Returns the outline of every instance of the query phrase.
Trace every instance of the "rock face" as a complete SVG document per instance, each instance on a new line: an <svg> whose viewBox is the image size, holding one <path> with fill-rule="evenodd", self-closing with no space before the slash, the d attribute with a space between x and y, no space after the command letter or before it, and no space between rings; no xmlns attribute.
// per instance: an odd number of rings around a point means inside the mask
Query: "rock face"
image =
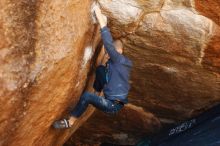
<svg viewBox="0 0 220 146"><path fill-rule="evenodd" d="M129 97L130 103L114 118L97 111L71 139L78 144L85 143L96 144L102 142L113 142L123 144L133 144L140 138L146 134L152 134L165 124L173 123L196 115L211 106L220 102L220 3L215 0L177 0L97 0L103 11L109 17L109 25L114 37L122 40L125 44L125 53L134 63L131 81L132 88ZM66 114L68 107L75 105L85 86L91 66L96 46L100 40L99 29L92 23L90 13L92 0L57 0L51 1L1 0L0 27L0 105L1 114L0 119L0 146L48 146L61 146L68 138L93 112L93 108L89 108L88 112L77 122L73 129L62 131L55 131L50 127L53 121L62 117Z"/></svg>
<svg viewBox="0 0 220 146"><path fill-rule="evenodd" d="M160 127L158 123L156 127L152 124L157 122L156 118L158 118L162 124L174 123L188 118L198 114L215 104L219 103L220 99L220 14L220 3L214 0L203 1L197 0L131 0L127 1L119 0L99 0L102 9L110 20L109 26L115 38L122 39L126 46L125 54L133 60L134 66L131 82L132 82L132 87L129 98L131 104L144 109L131 114L130 122L123 123L123 120L128 121L124 114L120 114L115 118L109 117L103 118L104 116L97 111L88 122L73 135L72 141L79 141L82 143L92 143L91 139L95 139L94 144L98 141L113 142L122 144L132 144L145 133L145 134L153 132ZM135 116L144 112L154 114L153 122L147 124L148 128L144 127L141 120ZM86 136L85 131L95 134L92 138ZM142 131L132 124L141 125ZM118 127L113 127L116 122L120 123ZM126 106L125 111L130 109ZM125 128L128 124L130 128ZM126 143L123 138L127 139ZM155 127L150 129L148 127ZM119 135L115 137L112 135Z"/></svg>
<svg viewBox="0 0 220 146"><path fill-rule="evenodd" d="M125 145L132 144L136 144L138 140L144 136L155 133L155 132L159 130L160 126L160 122L152 113L144 111L142 107L137 107L131 104L127 104L118 114L114 115L108 115L102 112L98 111L95 112L83 126L79 128L79 130L74 133L72 137L67 141L64 146L71 146L74 144L78 146L79 145L87 144L92 145L99 145L103 142L107 142L120 144Z"/></svg>
<svg viewBox="0 0 220 146"><path fill-rule="evenodd" d="M95 47L98 41L97 28L92 25L90 14L91 0L83 0L65 1L61 0L51 1L31 1L21 0L17 1L9 0L1 0L0 5L1 10L0 17L0 85L0 108L1 112L0 121L0 146L31 146L62 145L74 130L62 132L53 130L50 126L55 119L60 118L70 105L74 105L78 100L81 93L85 86L88 73L90 69L91 59L95 51Z"/></svg>

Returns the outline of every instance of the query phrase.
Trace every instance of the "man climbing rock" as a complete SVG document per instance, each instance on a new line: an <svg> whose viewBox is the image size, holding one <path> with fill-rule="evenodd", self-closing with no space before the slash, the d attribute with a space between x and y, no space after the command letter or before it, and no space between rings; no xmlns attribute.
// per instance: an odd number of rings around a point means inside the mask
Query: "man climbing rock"
<svg viewBox="0 0 220 146"><path fill-rule="evenodd" d="M101 35L103 40L104 46L108 55L105 57L109 59L106 64L105 71L105 78L104 85L103 89L104 97L101 97L94 94L88 92L84 92L75 108L70 112L70 119L64 119L57 121L53 122L53 127L59 129L67 128L71 127L78 118L84 113L87 108L89 104L91 104L100 110L106 113L111 114L116 114L119 110L123 108L124 104L128 103L127 95L130 88L129 81L129 76L132 65L132 63L129 59L122 55L123 51L123 47L122 42L118 40L114 42L107 26L107 22L104 15L101 12L100 8L97 7L95 10L95 14L101 28Z"/></svg>

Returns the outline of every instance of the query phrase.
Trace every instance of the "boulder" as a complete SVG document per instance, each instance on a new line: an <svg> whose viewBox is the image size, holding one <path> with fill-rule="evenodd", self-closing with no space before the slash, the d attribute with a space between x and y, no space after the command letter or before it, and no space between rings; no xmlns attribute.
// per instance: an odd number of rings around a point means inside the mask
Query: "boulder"
<svg viewBox="0 0 220 146"><path fill-rule="evenodd" d="M1 12L0 15L0 80L0 108L1 112L0 121L0 145L3 146L37 146L62 145L74 131L57 131L51 128L53 121L62 117L70 105L74 106L77 102L85 86L92 61L96 46L99 41L98 28L92 22L90 12L92 2L89 0L81 0L67 1L59 0L53 1L35 0L29 1L23 0L15 1L1 0L0 5ZM83 118L81 122L75 129L85 120Z"/></svg>
<svg viewBox="0 0 220 146"><path fill-rule="evenodd" d="M92 23L91 8L93 1L89 0L58 0L52 1L38 0L27 1L23 0L15 1L1 0L0 5L1 10L0 17L0 96L0 146L26 145L31 146L60 146L73 134L67 144L98 144L104 142L112 142L127 145L135 143L144 136L157 133L160 128L192 117L220 102L220 7L220 2L213 0L202 1L198 0L105 0L97 0L102 10L108 17L108 25L115 39L121 39L125 46L125 53L134 63L131 78L131 88L129 96L129 103L116 117L109 116L97 111L91 116L95 108L91 108L79 119L74 127L68 130L61 131L50 128L53 121L66 116L68 109L74 107L84 89L91 89L95 61L98 56L97 46L100 42L99 27ZM90 115L91 118L84 124ZM81 125L84 125L76 132Z"/></svg>
<svg viewBox="0 0 220 146"><path fill-rule="evenodd" d="M220 68L220 29L219 25L220 3L213 0L203 1L195 0L131 0L127 1L119 0L99 0L102 9L109 19L109 26L115 39L121 39L125 45L125 55L129 57L134 63L131 79L131 83L132 87L129 96L130 104L134 106L142 108L142 112L151 113L155 120L154 122L148 124L147 128L141 125L142 129L137 128L132 124L142 125L139 112L129 115L134 118L128 119L123 114L119 114L117 118L109 117L103 118L101 113L97 112L72 137L72 141L77 141L83 143L90 143L94 137L95 142L110 142L122 144L134 144L137 139L141 139L142 136L157 132L160 123L155 127L153 123L161 122L162 126L182 121L199 114L208 108L220 102ZM127 143L125 143L124 138L120 139L120 130L127 139ZM94 136L86 136L86 131L94 133ZM121 122L117 128L114 128L114 123ZM130 112L127 107L123 110ZM114 137L113 134L118 134L118 137ZM127 124L129 128L125 130ZM123 123L124 120L129 122Z"/></svg>

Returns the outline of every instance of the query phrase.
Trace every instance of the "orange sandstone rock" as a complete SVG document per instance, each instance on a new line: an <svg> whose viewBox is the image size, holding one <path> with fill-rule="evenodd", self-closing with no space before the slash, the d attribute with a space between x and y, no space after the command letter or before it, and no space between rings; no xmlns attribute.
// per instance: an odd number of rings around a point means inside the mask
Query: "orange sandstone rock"
<svg viewBox="0 0 220 146"><path fill-rule="evenodd" d="M108 141L112 141L123 144L133 144L143 135L156 132L161 125L172 123L191 117L220 102L220 82L219 69L220 65L219 54L220 43L219 2L212 0L204 1L194 0L131 0L127 1L121 0L98 0L103 12L109 17L109 25L114 37L122 39L125 44L125 54L133 60L134 64L131 80L132 89L129 95L130 105L125 107L115 118L108 117L98 112L74 136L77 143L92 143ZM0 82L0 108L1 112L0 121L0 145L12 146L16 145L57 146L62 145L69 137L93 112L92 108L79 120L73 129L64 131L55 131L50 127L53 121L64 116L67 112L67 108L75 105L85 86L96 46L99 41L98 28L92 25L90 11L92 0L81 0L65 1L61 0L51 1L1 0L0 5ZM91 132L96 134L91 138ZM82 131L87 131L85 135Z"/></svg>
<svg viewBox="0 0 220 146"><path fill-rule="evenodd" d="M110 20L109 26L113 34L114 38L121 38L126 45L125 54L133 60L134 64L131 81L132 87L129 96L129 103L138 107L142 107L144 112L153 114L155 119L159 119L162 124L169 124L189 118L202 112L208 108L220 102L220 82L219 69L220 65L219 56L220 47L219 26L220 3L214 0L203 1L199 0L147 0L131 0L127 1L121 0L98 0L104 12ZM116 128L113 127L115 119L111 117L107 118L101 118L100 123L97 119L103 116L98 111L93 118L85 124L79 132L73 135L73 141L76 136L79 142L84 143L92 142L92 138L86 135L82 136L84 130L90 131L97 134L93 138L102 142L113 142L125 144L131 144L138 138L137 134L141 132L151 133L155 128L147 129L143 126L143 131L137 128L135 129L131 124L143 125L138 113L129 116L134 117ZM119 133L120 130L123 131L123 135L128 139L127 143L121 138L112 136L112 133ZM123 114L118 114L119 123L123 121ZM129 129L124 130L123 126L131 125ZM124 110L133 113L126 108ZM150 123L148 127L153 127ZM103 133L100 135L97 133ZM132 138L134 141L130 141Z"/></svg>
<svg viewBox="0 0 220 146"><path fill-rule="evenodd" d="M62 117L70 105L74 105L78 100L80 95L84 88L90 68L91 61L97 44L96 34L96 29L92 24L90 14L91 0L83 0L65 1L61 0L51 1L29 1L23 0L17 1L1 0L0 5L1 12L0 15L0 76L0 108L1 112L0 121L0 146L25 146L23 145L31 146L62 145L68 137L74 131L56 131L51 128L52 121Z"/></svg>

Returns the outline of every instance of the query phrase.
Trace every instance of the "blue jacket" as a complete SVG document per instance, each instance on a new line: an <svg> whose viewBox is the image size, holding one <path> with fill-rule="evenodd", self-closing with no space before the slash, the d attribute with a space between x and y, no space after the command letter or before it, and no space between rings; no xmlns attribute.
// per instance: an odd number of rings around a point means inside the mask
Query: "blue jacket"
<svg viewBox="0 0 220 146"><path fill-rule="evenodd" d="M108 80L103 90L104 92L105 97L110 100L115 100L117 99L123 102L123 103L127 103L128 101L127 96L130 88L129 81L132 64L131 60L130 60L121 54L117 52L114 46L112 37L110 32L108 28L106 27L105 27L101 29L101 35L103 40L104 46L106 50L110 57L109 61L107 62L108 70L107 76Z"/></svg>

